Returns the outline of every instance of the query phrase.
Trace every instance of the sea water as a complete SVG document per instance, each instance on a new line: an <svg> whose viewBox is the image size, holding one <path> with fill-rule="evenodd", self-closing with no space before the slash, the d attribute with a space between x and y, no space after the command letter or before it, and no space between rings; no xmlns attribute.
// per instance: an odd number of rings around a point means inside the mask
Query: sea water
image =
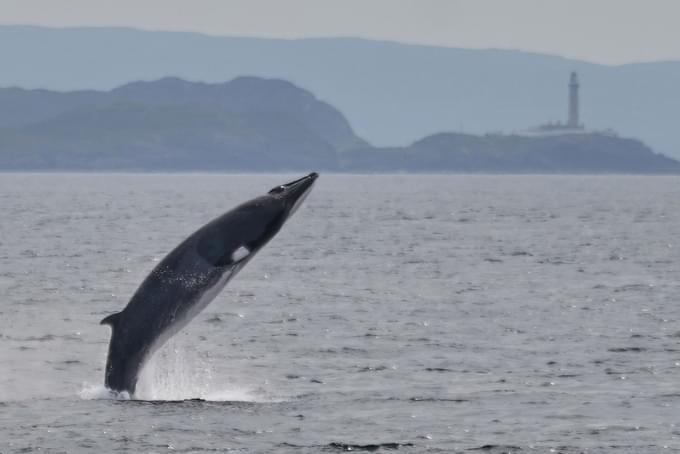
<svg viewBox="0 0 680 454"><path fill-rule="evenodd" d="M652 453L680 451L680 180L676 177L589 176L369 176L323 175L303 207L209 307L155 355L143 372L137 397L113 395L103 387L103 373L110 331L98 321L125 306L132 293L160 259L195 229L232 207L299 175L235 175L1 174L0 185L0 452L183 452L306 453L351 451L408 452Z"/></svg>

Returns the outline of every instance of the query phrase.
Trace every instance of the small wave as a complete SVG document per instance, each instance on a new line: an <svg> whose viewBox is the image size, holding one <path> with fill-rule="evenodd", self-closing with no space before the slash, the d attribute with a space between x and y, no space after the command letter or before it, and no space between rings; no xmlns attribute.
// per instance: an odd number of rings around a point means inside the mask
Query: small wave
<svg viewBox="0 0 680 454"><path fill-rule="evenodd" d="M645 291L650 291L654 290L654 285L650 284L629 284L618 287L614 287L613 292L618 293L628 292Z"/></svg>
<svg viewBox="0 0 680 454"><path fill-rule="evenodd" d="M325 450L338 451L365 451L372 452L384 449L385 450L397 450L402 447L413 447L413 443L398 443L394 442L360 445L362 444L351 444L334 442L325 446Z"/></svg>
<svg viewBox="0 0 680 454"><path fill-rule="evenodd" d="M541 264L558 265L562 265L569 264L573 263L573 261L562 257L550 257L546 258L537 260L537 263Z"/></svg>
<svg viewBox="0 0 680 454"><path fill-rule="evenodd" d="M412 397L408 400L415 402L449 402L458 403L471 402L467 399L459 398L447 398L425 397Z"/></svg>
<svg viewBox="0 0 680 454"><path fill-rule="evenodd" d="M510 255L514 257L525 256L526 256L530 257L534 255L526 251L521 250L517 250L510 253Z"/></svg>
<svg viewBox="0 0 680 454"><path fill-rule="evenodd" d="M392 442L369 444L356 444L336 442L332 442L326 445L304 446L285 442L278 445L282 447L288 447L297 449L306 448L320 448L321 451L327 451L335 452L339 451L343 452L362 451L373 452L383 450L397 450L403 447L414 447L414 444L410 443L404 443Z"/></svg>
<svg viewBox="0 0 680 454"><path fill-rule="evenodd" d="M41 336L29 336L25 337L11 336L4 336L10 340L24 342L48 342L53 341L59 339L65 340L69 340L82 341L81 333L77 333L61 335L51 334L45 334Z"/></svg>
<svg viewBox="0 0 680 454"><path fill-rule="evenodd" d="M615 347L613 348L609 348L608 350L609 352L618 353L630 352L639 353L646 352L647 350L646 348L640 347Z"/></svg>
<svg viewBox="0 0 680 454"><path fill-rule="evenodd" d="M611 375L624 377L633 373L635 372L631 370L618 370L610 368L606 368L604 371L607 375Z"/></svg>
<svg viewBox="0 0 680 454"><path fill-rule="evenodd" d="M357 372L363 373L364 372L377 372L385 370L390 369L389 367L382 365L378 366L368 366L362 367L357 370Z"/></svg>
<svg viewBox="0 0 680 454"><path fill-rule="evenodd" d="M24 341L32 341L43 342L55 340L58 336L50 334L46 334L42 336L30 336L20 340Z"/></svg>
<svg viewBox="0 0 680 454"><path fill-rule="evenodd" d="M516 452L523 450L519 446L509 445L500 445L489 444L478 447L467 449L470 451L482 451L489 452L500 451L504 453Z"/></svg>

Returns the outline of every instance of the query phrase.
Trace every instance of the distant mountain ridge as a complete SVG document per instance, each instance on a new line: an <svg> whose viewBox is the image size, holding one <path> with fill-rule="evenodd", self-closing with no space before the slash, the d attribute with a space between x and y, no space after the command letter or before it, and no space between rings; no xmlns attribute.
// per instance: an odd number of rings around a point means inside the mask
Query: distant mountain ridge
<svg viewBox="0 0 680 454"><path fill-rule="evenodd" d="M345 38L286 40L209 36L192 33L155 32L116 28L54 29L24 26L0 26L0 85L59 90L110 89L135 80L155 80L170 75L190 80L217 83L245 75L288 80L333 105L348 117L357 134L377 146L404 146L432 133L454 130L479 135L497 130L510 134L547 121L564 120L567 108L566 85L570 71L578 71L581 81L582 119L589 128L600 130L611 128L628 137L638 137L657 151L680 158L680 138L676 125L680 112L680 62L667 62L606 66L552 56L508 50L470 50Z"/></svg>
<svg viewBox="0 0 680 454"><path fill-rule="evenodd" d="M69 169L208 170L212 168L248 170L291 169L334 166L337 152L370 146L355 135L344 116L333 107L315 98L312 94L285 81L241 77L224 84L194 83L175 78L166 78L153 82L134 82L107 92L89 91L59 93L42 90L0 89L0 167L7 169Z"/></svg>
<svg viewBox="0 0 680 454"><path fill-rule="evenodd" d="M109 91L50 92L46 90L0 89L0 170L231 171L278 171L311 170L362 172L485 172L507 173L530 172L555 173L680 173L680 162L655 153L640 141L595 133L565 134L546 137L527 137L516 135L493 135L479 136L457 133L440 133L423 138L406 147L376 148L356 135L342 113L309 92L283 80L240 77L229 82L216 84L190 82L176 78L165 78L151 82L133 82Z"/></svg>
<svg viewBox="0 0 680 454"><path fill-rule="evenodd" d="M19 127L45 120L77 108L97 106L102 107L118 103L134 103L149 106L178 105L198 105L235 113L250 114L268 111L290 115L301 122L308 125L324 139L340 150L365 144L354 135L347 121L341 113L326 103L318 100L310 93L282 80L269 80L253 77L239 77L227 83L211 84L187 81L172 77L166 77L152 82L132 82L109 91L94 91L54 92L46 90L27 90L15 88L0 89L0 127Z"/></svg>

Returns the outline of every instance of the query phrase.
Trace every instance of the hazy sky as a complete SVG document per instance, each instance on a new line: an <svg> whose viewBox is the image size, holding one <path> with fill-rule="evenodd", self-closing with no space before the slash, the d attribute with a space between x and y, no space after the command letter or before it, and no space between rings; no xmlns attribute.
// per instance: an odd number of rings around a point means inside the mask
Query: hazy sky
<svg viewBox="0 0 680 454"><path fill-rule="evenodd" d="M193 31L218 35L237 35L271 37L352 36L459 47L489 48L511 48L555 54L609 64L658 60L680 60L680 0L103 0L0 0L0 24L34 24L54 26L91 26L114 25L147 29Z"/></svg>

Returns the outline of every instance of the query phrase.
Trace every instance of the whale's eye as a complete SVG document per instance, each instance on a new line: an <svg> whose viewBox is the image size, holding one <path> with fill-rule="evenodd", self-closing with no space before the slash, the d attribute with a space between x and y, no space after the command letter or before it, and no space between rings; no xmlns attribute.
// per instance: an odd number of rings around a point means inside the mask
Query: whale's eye
<svg viewBox="0 0 680 454"><path fill-rule="evenodd" d="M285 187L283 186L278 186L269 191L270 194L275 194L282 193L285 189Z"/></svg>

